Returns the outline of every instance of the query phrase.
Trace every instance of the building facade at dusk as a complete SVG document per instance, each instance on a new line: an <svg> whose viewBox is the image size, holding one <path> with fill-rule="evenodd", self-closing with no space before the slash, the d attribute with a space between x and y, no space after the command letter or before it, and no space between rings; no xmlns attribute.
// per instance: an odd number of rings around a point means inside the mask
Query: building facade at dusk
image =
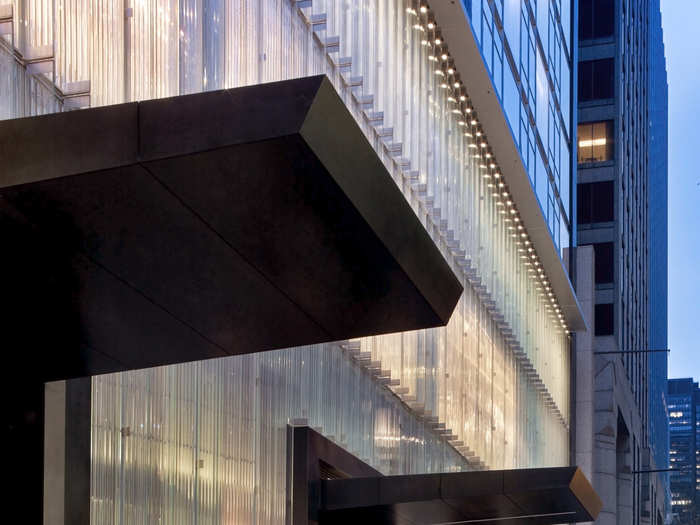
<svg viewBox="0 0 700 525"><path fill-rule="evenodd" d="M284 523L290 514L289 426L307 426L382 475L415 474L571 466L571 333L587 329L571 281L567 253L576 243L574 193L576 116L575 97L575 0L424 2L413 0L170 0L102 2L90 10L87 1L15 0L0 11L0 119L11 119L222 90L323 75L399 190L464 289L449 320L441 326L258 352L225 330L184 312L181 323L239 355L93 376L82 406L89 406L89 514L91 523ZM586 84L587 75L630 74L615 84L629 90L635 104L646 107L647 97L631 86L648 82L642 67L645 29L638 22L649 10L635 5L628 20L613 24L603 53L582 44L579 81L579 243L603 242L595 251L601 286L596 304L596 334L625 349L647 345L647 259L626 254L646 254L645 206L628 210L630 222L616 219L627 202L646 201L646 116L632 116L617 101L612 82ZM635 356L624 356L624 365L639 409L647 405L647 364ZM629 466L641 467L646 438L629 437ZM634 53L624 53L613 37L630 29L637 32ZM650 498L634 480L634 497L638 509ZM332 143L337 123L330 118L323 125ZM235 297L233 311L246 310L247 297ZM597 209L606 199L616 195L614 208ZM18 210L28 214L25 201L13 195ZM361 308L348 311L348 317L362 319ZM324 464L330 479L343 474ZM123 283L132 278L110 269ZM138 104L141 117L153 106ZM286 329L271 322L270 333Z"/></svg>
<svg viewBox="0 0 700 525"><path fill-rule="evenodd" d="M684 525L696 525L700 517L697 512L698 496L700 489L700 472L698 462L700 451L700 390L697 383L691 377L682 379L669 379L668 384L668 401L670 445L670 465L675 471L670 473L670 483L673 524Z"/></svg>
<svg viewBox="0 0 700 525"><path fill-rule="evenodd" d="M649 145L649 224L648 233L650 246L649 255L649 349L658 351L649 353L649 447L656 466L661 469L669 466L669 444L667 399L668 353L661 351L668 348L668 87L661 15L660 11L652 9L650 13L649 69L649 93L651 104L649 115L650 126ZM666 507L670 509L670 483L668 475L663 475L666 492Z"/></svg>
<svg viewBox="0 0 700 525"><path fill-rule="evenodd" d="M595 253L595 352L611 352L595 356L595 405L608 407L596 412L594 424L595 452L603 458L597 465L597 489L604 495L605 505L599 523L663 523L667 489L663 473L643 473L667 467L667 447L665 398L667 331L667 116L668 94L659 2L646 0L583 0L579 2L577 232L578 245L593 245Z"/></svg>

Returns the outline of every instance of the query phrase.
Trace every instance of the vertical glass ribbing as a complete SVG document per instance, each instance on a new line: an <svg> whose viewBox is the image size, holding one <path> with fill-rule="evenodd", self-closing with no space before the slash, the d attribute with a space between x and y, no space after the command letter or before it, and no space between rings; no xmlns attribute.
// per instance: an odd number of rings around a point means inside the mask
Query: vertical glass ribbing
<svg viewBox="0 0 700 525"><path fill-rule="evenodd" d="M93 378L92 487L91 519L93 523L258 523L263 524L284 523L286 480L286 422L304 421L386 474L467 470L467 461L415 417L393 394L378 385L371 375L350 361L344 353L331 345L318 345L98 377Z"/></svg>
<svg viewBox="0 0 700 525"><path fill-rule="evenodd" d="M88 51L89 47L82 42L86 35L84 29L89 24L89 0L55 0L55 39L56 77L55 82L58 87L64 90L73 83L84 81L90 78Z"/></svg>
<svg viewBox="0 0 700 525"><path fill-rule="evenodd" d="M63 111L63 105L56 97L51 86L44 77L31 75L16 59L10 47L0 42L0 120L5 119L19 118L28 115L38 115Z"/></svg>
<svg viewBox="0 0 700 525"><path fill-rule="evenodd" d="M64 28L56 31L57 78L62 82L89 80L92 106L258 83L322 73L327 74L417 214L466 288L449 324L443 328L373 337L342 344L370 355L383 373L371 374L337 345L324 345L94 378L93 387L93 441L92 518L95 523L191 522L195 512L199 522L235 521L280 523L284 517L284 427L289 419L304 419L386 473L425 472L466 467L507 468L568 464L569 341L549 301L550 290L537 277L542 273L498 171L476 123L455 112L459 106L437 70L436 50L426 38L426 20L409 0L313 0L313 6L299 11L290 0L87 0L91 9L81 11L82 0L59 0ZM0 112L7 118L48 111L19 103L30 91L20 78L27 73L10 58L0 66L15 76L0 78ZM77 26L85 27L82 40L72 38ZM469 72L461 72L469 89Z"/></svg>
<svg viewBox="0 0 700 525"><path fill-rule="evenodd" d="M53 48L54 40L54 0L12 0L14 18L13 35L16 46L24 56L32 57L45 54L45 52Z"/></svg>

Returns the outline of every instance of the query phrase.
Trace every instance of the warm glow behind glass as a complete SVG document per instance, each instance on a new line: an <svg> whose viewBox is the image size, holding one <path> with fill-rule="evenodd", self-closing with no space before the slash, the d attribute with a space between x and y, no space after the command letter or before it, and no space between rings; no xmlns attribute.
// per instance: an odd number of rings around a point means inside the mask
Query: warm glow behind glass
<svg viewBox="0 0 700 525"><path fill-rule="evenodd" d="M417 473L470 468L467 457L491 469L568 465L569 339L562 326L561 313L503 181L475 113L455 111L464 100L452 95L455 74L442 56L444 47L418 4L407 0L316 0L301 12L289 0L211 0L204 3L196 0L55 0L35 0L27 13L41 12L23 30L16 29L15 46L50 46L54 55L56 86L89 80L92 106L239 86L326 73L417 214L466 287L447 327L367 338L356 341L398 383L386 388L336 345L324 345L97 377L93 381L92 482L92 521L96 523L191 522L196 514L198 523L284 523L285 500L285 425L292 419L304 420L386 474ZM8 118L62 110L46 83L38 83L0 48L0 117ZM463 455L437 435L427 416L451 431L469 452ZM519 347L537 375L523 369L512 348ZM537 390L536 380L542 380L548 399Z"/></svg>

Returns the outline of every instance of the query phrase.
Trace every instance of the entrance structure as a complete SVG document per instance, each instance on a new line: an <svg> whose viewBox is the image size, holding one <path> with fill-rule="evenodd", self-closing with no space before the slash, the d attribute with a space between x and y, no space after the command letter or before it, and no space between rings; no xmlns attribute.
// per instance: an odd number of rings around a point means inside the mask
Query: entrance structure
<svg viewBox="0 0 700 525"><path fill-rule="evenodd" d="M18 371L4 383L6 399L16 398L8 431L14 469L22 480L12 498L40 520L43 485L44 382L176 363L446 324L463 289L328 81L322 76L267 85L0 122L4 172L0 181L0 217L3 239L3 335L10 369ZM64 437L67 471L82 465L65 489L68 501L79 500L79 516L89 516L90 387L78 415L68 393ZM334 134L327 134L324 121L333 118Z"/></svg>
<svg viewBox="0 0 700 525"><path fill-rule="evenodd" d="M375 471L390 476L499 472L570 465L573 427L571 331L587 329L562 255L572 240L573 48L571 2L518 2L500 11L489 1L423 3L416 0L196 0L107 3L99 10L72 3L13 0L13 8L0 7L0 118L15 118L93 106L87 110L4 122L0 126L2 231L3 342L11 349L5 365L30 374L14 374L6 384L5 398L20 400L8 420L10 468L18 477L15 501L27 521L39 521L42 473L45 519L52 523L250 523L280 525L287 519L287 425L306 425ZM504 499L492 518L515 518ZM44 386L45 380L86 375L93 377ZM537 511L542 514L577 512L578 507Z"/></svg>
<svg viewBox="0 0 700 525"><path fill-rule="evenodd" d="M533 469L385 476L307 426L289 426L287 446L289 466L287 488L288 499L287 525L312 523L345 524L363 522L377 524L416 525L484 523L497 523L538 525L594 521L603 504L578 467L560 467Z"/></svg>

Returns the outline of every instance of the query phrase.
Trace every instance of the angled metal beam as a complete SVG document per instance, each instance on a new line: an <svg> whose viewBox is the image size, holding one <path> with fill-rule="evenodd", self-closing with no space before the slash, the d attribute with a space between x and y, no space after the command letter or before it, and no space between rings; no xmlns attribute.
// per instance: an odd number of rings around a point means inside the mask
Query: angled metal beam
<svg viewBox="0 0 700 525"><path fill-rule="evenodd" d="M622 354L627 354L650 353L660 353L664 352L666 353L670 352L670 349L646 349L642 350L630 350L608 351L594 351L593 354L596 355Z"/></svg>

